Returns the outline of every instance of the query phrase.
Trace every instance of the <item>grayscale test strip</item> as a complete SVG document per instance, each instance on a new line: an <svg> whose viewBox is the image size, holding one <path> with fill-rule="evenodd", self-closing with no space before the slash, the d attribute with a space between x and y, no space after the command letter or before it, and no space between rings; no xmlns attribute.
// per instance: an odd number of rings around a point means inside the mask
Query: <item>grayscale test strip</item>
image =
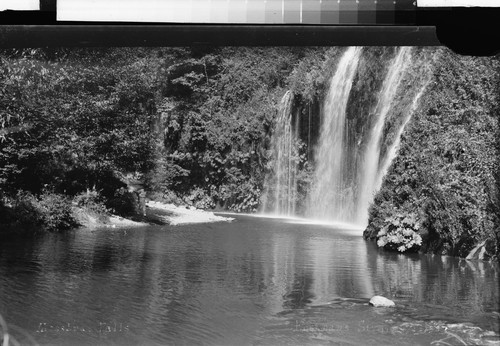
<svg viewBox="0 0 500 346"><path fill-rule="evenodd" d="M86 3L81 0L58 0L57 12L58 20L68 21L77 20L104 21L131 21L132 16L141 22L187 23L198 24L247 24L251 25L276 24L334 25L411 25L415 24L417 5L416 0L164 0L146 0L139 2L129 1L114 4L118 0L108 0L92 3Z"/></svg>
<svg viewBox="0 0 500 346"><path fill-rule="evenodd" d="M412 0L273 0L194 0L188 1L184 0L184 6L174 6L178 12L179 22L223 24L228 23L261 24L345 24L350 25L365 24L414 24L415 18L416 2Z"/></svg>
<svg viewBox="0 0 500 346"><path fill-rule="evenodd" d="M410 25L415 23L416 1L412 0L190 0L183 0L184 6L174 6L178 12L173 22L207 23L214 24L301 24L324 25L332 24L349 25L405 24Z"/></svg>

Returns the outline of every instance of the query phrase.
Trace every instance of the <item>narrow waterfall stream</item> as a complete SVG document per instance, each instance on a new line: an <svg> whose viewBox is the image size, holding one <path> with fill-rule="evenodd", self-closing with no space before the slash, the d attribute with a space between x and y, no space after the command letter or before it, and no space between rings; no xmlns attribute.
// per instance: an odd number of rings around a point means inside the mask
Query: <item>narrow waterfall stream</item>
<svg viewBox="0 0 500 346"><path fill-rule="evenodd" d="M375 111L375 122L370 131L365 151L358 169L354 174L358 173L357 191L358 195L356 203L350 203L354 210L349 210L348 216L348 220L357 224L366 225L368 221L368 208L376 191L376 181L379 174L379 170L381 143L386 117L392 107L394 98L401 82L405 71L409 64L411 57L411 47L402 47L392 61L378 98L378 102Z"/></svg>
<svg viewBox="0 0 500 346"><path fill-rule="evenodd" d="M394 142L389 147L385 156L382 160L378 170L376 179L373 191L374 193L380 189L382 185L383 179L389 168L392 162L396 157L402 134L407 124L411 118L411 116L417 108L421 97L425 90L429 82L429 79L427 79L413 99L410 109L407 113L402 123L397 130Z"/></svg>
<svg viewBox="0 0 500 346"><path fill-rule="evenodd" d="M264 205L264 210L268 210L268 206L272 205L271 211L276 215L281 215L290 216L295 215L296 198L297 182L296 178L297 172L297 151L295 146L297 138L298 124L293 124L292 117L293 95L292 91L287 91L284 95L280 104L279 113L272 140L272 149L275 156L273 171L273 175L267 182L268 187L266 193L266 199ZM295 117L297 122L299 117Z"/></svg>

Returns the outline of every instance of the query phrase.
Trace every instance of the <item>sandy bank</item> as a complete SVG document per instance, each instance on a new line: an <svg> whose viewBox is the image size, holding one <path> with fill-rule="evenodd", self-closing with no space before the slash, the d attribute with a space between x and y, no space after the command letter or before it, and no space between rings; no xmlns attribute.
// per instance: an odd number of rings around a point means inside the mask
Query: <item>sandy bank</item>
<svg viewBox="0 0 500 346"><path fill-rule="evenodd" d="M113 225L112 227L135 227L151 225L149 223L141 222L134 221L129 219L114 215L110 215L112 216L109 216L109 223Z"/></svg>
<svg viewBox="0 0 500 346"><path fill-rule="evenodd" d="M75 208L74 213L76 217L77 221L82 227L89 228L104 228L127 227L137 227L146 226L150 223L138 222L125 218L115 215L97 215L94 213L81 208Z"/></svg>
<svg viewBox="0 0 500 346"><path fill-rule="evenodd" d="M160 202L148 201L146 204L148 208L152 209L155 214L158 212L158 216L162 218L166 222L172 225L199 223L206 223L226 221L231 221L235 218L218 216L213 213L191 207L187 208L185 207L181 207L171 204L165 204Z"/></svg>

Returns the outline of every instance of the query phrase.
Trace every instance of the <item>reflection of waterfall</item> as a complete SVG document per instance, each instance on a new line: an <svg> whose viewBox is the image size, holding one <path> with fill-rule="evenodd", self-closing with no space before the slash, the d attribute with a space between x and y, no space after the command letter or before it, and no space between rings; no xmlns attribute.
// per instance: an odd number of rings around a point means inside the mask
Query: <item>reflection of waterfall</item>
<svg viewBox="0 0 500 346"><path fill-rule="evenodd" d="M366 224L368 217L368 209L369 205L372 201L376 186L375 183L379 173L379 167L381 143L386 117L390 110L397 90L402 80L411 52L409 47L404 47L399 50L390 67L380 92L377 105L375 111L376 120L370 131L366 149L363 156L362 161L357 170L360 174L357 185L358 189L358 197L351 214L356 216L349 221L353 221L359 224Z"/></svg>
<svg viewBox="0 0 500 346"><path fill-rule="evenodd" d="M323 121L319 141L319 146L316 151L316 168L314 178L314 184L309 203L309 215L315 217L323 219L344 220L345 209L348 204L348 200L353 198L345 184L344 173L344 162L349 159L349 153L345 153L345 116L349 95L361 53L361 49L357 47L349 47L339 61L336 72L331 81L323 112Z"/></svg>
<svg viewBox="0 0 500 346"><path fill-rule="evenodd" d="M296 269L295 264L297 252L295 247L297 240L295 235L289 233L284 236L278 233L273 233L270 242L262 246L262 254L271 254L272 258L271 265L267 265L263 267L265 275L264 280L267 290L263 304L270 313L275 314L283 310L283 298L291 291Z"/></svg>
<svg viewBox="0 0 500 346"><path fill-rule="evenodd" d="M313 283L311 289L315 297L314 304L324 304L336 298L365 297L371 297L374 293L372 282L373 278L369 268L367 247L365 242L351 239L313 237L307 240L308 250L308 254L310 258ZM349 266L338 266L344 261L348 262Z"/></svg>
<svg viewBox="0 0 500 346"><path fill-rule="evenodd" d="M338 274L331 268L331 264L335 259L335 246L330 239L318 238L315 237L308 240L308 247L311 249L310 254L312 265L312 272L313 282L312 289L316 297L315 304L327 303L331 298L339 295L337 285L340 280Z"/></svg>
<svg viewBox="0 0 500 346"><path fill-rule="evenodd" d="M264 211L272 211L277 215L285 215L289 216L295 214L295 210L297 195L297 174L298 158L296 144L298 137L298 125L292 126L292 117L293 95L291 91L287 91L281 101L278 118L272 140L272 147L274 158L273 173L272 178L267 181L267 190L264 197ZM298 123L298 117L295 117L295 122Z"/></svg>

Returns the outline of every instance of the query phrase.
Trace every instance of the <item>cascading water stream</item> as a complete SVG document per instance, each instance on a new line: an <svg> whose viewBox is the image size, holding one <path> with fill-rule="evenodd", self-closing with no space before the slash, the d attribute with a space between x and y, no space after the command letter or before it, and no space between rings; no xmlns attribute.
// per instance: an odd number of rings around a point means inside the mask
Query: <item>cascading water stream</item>
<svg viewBox="0 0 500 346"><path fill-rule="evenodd" d="M275 215L290 216L295 215L297 183L297 158L295 145L298 137L297 133L298 129L298 125L292 126L292 117L293 95L292 91L287 91L281 101L278 118L272 140L272 147L275 158L274 157L273 174L272 179L267 179L267 189L265 194L264 211L272 211Z"/></svg>
<svg viewBox="0 0 500 346"><path fill-rule="evenodd" d="M386 175L392 162L396 156L399 146L402 134L404 130L412 115L418 107L419 101L425 90L430 80L427 80L420 89L414 98L409 112L407 112L406 116L403 122L397 131L394 142L392 144L388 149L387 153L383 160L377 175L376 182L374 188L374 192L378 191L382 185L384 176Z"/></svg>
<svg viewBox="0 0 500 346"><path fill-rule="evenodd" d="M351 88L362 50L360 47L349 47L341 58L336 71L331 81L325 103L319 141L315 157L316 167L314 175L314 180L308 206L308 216L320 219L328 219L338 221L344 221L345 209L348 203L349 194L345 185L344 172L344 160L348 159L345 154L346 143L345 138L345 119L347 105Z"/></svg>
<svg viewBox="0 0 500 346"><path fill-rule="evenodd" d="M402 123L397 130L394 141L387 150L387 153L383 159L377 177L375 187L375 191L378 191L382 185L384 177L389 170L391 163L396 157L399 146L401 140L401 136L406 126L414 113L418 108L420 99L431 81L432 73L432 66L435 65L438 55L434 54L424 59L419 75L422 78L416 78L419 80L414 82L414 84L420 87L414 97L408 111L407 111Z"/></svg>
<svg viewBox="0 0 500 346"><path fill-rule="evenodd" d="M358 195L354 213L355 217L349 221L359 224L366 225L368 218L368 208L377 190L376 182L379 176L379 167L382 135L387 115L391 109L395 96L411 57L411 47L402 47L392 62L379 94L378 101L375 110L375 122L370 131L366 147L360 164L358 168L359 173L357 186L358 188Z"/></svg>

